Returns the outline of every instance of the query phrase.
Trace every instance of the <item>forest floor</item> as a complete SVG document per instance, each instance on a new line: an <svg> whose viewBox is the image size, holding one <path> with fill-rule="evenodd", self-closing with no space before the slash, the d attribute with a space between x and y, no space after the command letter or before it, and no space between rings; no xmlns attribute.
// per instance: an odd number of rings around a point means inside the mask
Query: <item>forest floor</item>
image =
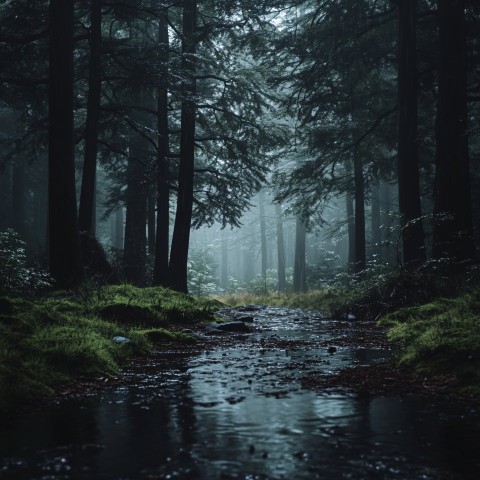
<svg viewBox="0 0 480 480"><path fill-rule="evenodd" d="M458 378L452 373L439 374L419 373L411 366L403 366L398 364L398 357L393 357L383 362L350 366L335 371L316 375L311 373L307 365L297 364L302 388L325 394L354 394L360 397L391 395L417 395L446 397L467 402L477 402L480 397L477 392L459 388ZM331 336L328 340L311 342L283 339L273 336L266 342L262 344L262 349L273 352L292 351L313 348L327 351L333 355L339 351L370 351L401 352L405 346L388 338L389 328L370 321L348 322L340 320L328 322L327 330ZM196 342L190 344L173 340L162 345L162 350L147 356L134 357L125 366L125 370L141 371L143 363L151 367L160 357L160 363L166 358L177 358L192 357L206 351L216 351L235 348L258 348L258 344L248 334L204 335L202 324L183 325L195 332ZM121 374L114 376L102 376L84 379L58 387L56 391L61 398L66 399L93 395L113 386L125 386L132 382L132 377ZM233 317L239 312L235 307L227 308L229 316ZM288 385L283 386L288 392Z"/></svg>
<svg viewBox="0 0 480 480"><path fill-rule="evenodd" d="M65 396L94 391L123 380L121 372L130 365L148 361L158 352L185 355L220 348L229 342L248 342L248 335L205 335L205 325L218 319L215 312L222 304L215 300L194 298L163 289L147 288L143 289L122 285L72 293L58 292L34 301L17 298L0 297L0 409L5 411L22 404L38 404L43 399L58 395ZM281 302L295 302L294 306L312 313L312 321L327 317L326 306L330 306L332 321L328 328L335 341L327 346L318 341L315 347L359 350L363 348L395 349L399 352L395 359L383 364L363 365L337 370L334 374L304 375L302 385L306 388L334 391L351 390L361 394L393 392L419 392L442 395L449 394L467 397L480 394L480 287L472 287L449 298L437 294L430 298L421 292L426 283L416 277L390 283L380 279L383 286L373 294L370 289L365 296L353 296L351 302L340 308L335 307L345 298L344 293L337 297L332 289L293 296L277 296ZM271 338L268 345L274 349L282 348L278 339ZM287 344L284 348L302 348L306 345Z"/></svg>

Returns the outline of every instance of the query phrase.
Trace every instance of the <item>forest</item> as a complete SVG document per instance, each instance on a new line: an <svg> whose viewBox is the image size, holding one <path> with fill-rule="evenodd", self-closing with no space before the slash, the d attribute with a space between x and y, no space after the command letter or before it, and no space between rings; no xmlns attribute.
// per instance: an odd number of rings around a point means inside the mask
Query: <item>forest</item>
<svg viewBox="0 0 480 480"><path fill-rule="evenodd" d="M0 413L22 415L62 397L69 402L117 388L133 392L154 364L157 388L171 395L160 403L182 426L167 432L169 451L178 439L188 458L165 453L151 473L133 462L91 470L99 478L272 478L338 478L474 478L480 466L470 453L480 442L480 413L472 406L470 425L463 425L447 402L473 406L480 396L480 62L480 3L473 0L55 0L3 0L0 11ZM245 447L235 419L230 428L239 438L222 437L196 410L211 405L219 418L238 407L247 417L272 408L254 402L257 394L270 401L292 395L289 408L312 411L319 397L332 401L338 392L344 401L353 392L372 401L435 393L430 411L449 418L470 442L457 461L436 464L409 458L379 477L372 476L378 460L314 470L308 437L317 438L311 430L288 462L253 430ZM269 367L280 387L270 391L258 370L248 381L232 372L233 387L221 382L222 401L198 400L214 393L195 389L197 375L219 362L249 370L248 361L266 361L265 352L283 356ZM15 464L22 441L15 448L0 440L0 466L10 478L37 478L38 470L30 458ZM217 465L186 433L194 425L219 434L208 442L226 449L211 455L217 460L243 449L242 466ZM68 473L57 460L44 458L57 478L91 478L75 470L76 453L70 452ZM196 371L180 395L159 372ZM295 379L283 377L290 351L299 351ZM384 453L343 449L345 457L380 458ZM87 470L102 456L98 452L82 459ZM395 416L407 414L394 403L383 407ZM15 439L21 429L17 423L8 426ZM131 417L131 428L140 428L140 419ZM53 411L50 422L57 425L59 412ZM202 359L203 350L220 360ZM29 443L30 456L41 447ZM379 444L394 441L385 433ZM172 351L176 360L165 368Z"/></svg>

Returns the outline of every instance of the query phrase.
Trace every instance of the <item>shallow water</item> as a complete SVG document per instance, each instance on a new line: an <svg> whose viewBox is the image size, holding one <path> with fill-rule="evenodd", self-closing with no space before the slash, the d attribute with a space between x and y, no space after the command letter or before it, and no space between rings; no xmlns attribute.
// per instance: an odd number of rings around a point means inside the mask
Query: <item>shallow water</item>
<svg viewBox="0 0 480 480"><path fill-rule="evenodd" d="M363 365L389 358L393 352L369 347L338 346L333 354L328 352L327 345L342 336L348 336L353 326L347 322L335 322L297 310L265 309L254 314L256 332L250 335L230 336L214 350L204 350L191 355L160 353L151 363L126 372L128 383L87 398L64 401L35 413L18 417L2 427L0 442L0 478L15 479L312 479L320 478L373 479L479 479L480 475L480 414L473 408L418 396L358 397L352 394L334 395L303 390L300 381L302 376L326 373L355 364Z"/></svg>

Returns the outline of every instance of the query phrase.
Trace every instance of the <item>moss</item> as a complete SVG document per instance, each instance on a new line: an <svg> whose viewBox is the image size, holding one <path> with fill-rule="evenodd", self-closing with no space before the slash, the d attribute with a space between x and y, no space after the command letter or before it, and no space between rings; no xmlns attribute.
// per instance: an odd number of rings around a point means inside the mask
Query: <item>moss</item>
<svg viewBox="0 0 480 480"><path fill-rule="evenodd" d="M404 348L399 357L399 363L413 368L418 372L425 375L451 375L455 377L460 387L464 389L480 391L480 305L479 300L480 288L453 299L441 298L423 305L401 309L386 316L380 323L391 326L388 336L391 340L403 342Z"/></svg>
<svg viewBox="0 0 480 480"><path fill-rule="evenodd" d="M150 342L156 345L168 342L178 342L178 341L190 343L194 343L196 340L192 336L185 333L179 332L173 332L169 330L161 328L155 328L151 329L138 330L136 333L143 336Z"/></svg>
<svg viewBox="0 0 480 480"><path fill-rule="evenodd" d="M193 341L192 336L168 330L184 322L204 322L213 318L214 303L206 300L199 301L187 296L161 288L141 289L128 285L94 288L86 286L74 292L57 292L32 302L19 298L0 298L0 410L5 411L24 403L37 402L53 394L57 385L73 382L80 377L92 377L118 373L127 359L135 355L144 355L150 353L153 347L172 341ZM132 341L124 344L116 343L113 339L117 336L124 336Z"/></svg>

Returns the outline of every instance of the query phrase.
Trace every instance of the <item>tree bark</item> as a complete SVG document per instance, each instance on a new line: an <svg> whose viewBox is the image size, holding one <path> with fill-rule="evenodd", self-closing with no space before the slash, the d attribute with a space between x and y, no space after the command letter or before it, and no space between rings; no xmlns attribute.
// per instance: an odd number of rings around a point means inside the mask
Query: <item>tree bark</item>
<svg viewBox="0 0 480 480"><path fill-rule="evenodd" d="M348 233L348 267L350 271L353 271L355 260L355 226L354 203L354 199L351 193L347 190L345 194L346 206L347 223ZM347 160L347 173L351 173L351 165L349 160Z"/></svg>
<svg viewBox="0 0 480 480"><path fill-rule="evenodd" d="M180 159L177 205L169 267L169 281L172 288L181 292L187 292L187 266L193 202L194 157L195 143L196 96L195 62L196 46L197 0L185 0L183 10L182 68L182 72L185 77L182 88L183 97L182 101L181 116Z"/></svg>
<svg viewBox="0 0 480 480"><path fill-rule="evenodd" d="M402 228L403 248L403 261L406 267L415 267L424 262L426 258L425 253L423 223L420 218L422 214L421 208L417 135L417 92L418 88L416 44L416 20L417 0L399 0L398 15L398 103L399 107L398 122L398 160L397 164L398 176L399 208Z"/></svg>
<svg viewBox="0 0 480 480"><path fill-rule="evenodd" d="M275 207L276 216L277 238L277 243L278 265L277 272L278 270L278 291L282 292L286 290L285 258L285 251L283 229L282 210L280 205L276 204Z"/></svg>
<svg viewBox="0 0 480 480"><path fill-rule="evenodd" d="M358 150L358 146L355 146L353 157L354 169L355 199L355 246L354 269L355 274L365 270L366 264L366 257L365 248L366 244L365 237L365 192L363 168L363 162Z"/></svg>
<svg viewBox="0 0 480 480"><path fill-rule="evenodd" d="M154 285L168 286L170 282L168 277L170 212L169 197L170 192L169 185L170 178L169 155L168 103L168 69L169 47L167 10L159 14L159 45L161 70L160 75L160 84L157 91L158 99L157 138L157 167L156 171L157 179L157 217L153 282Z"/></svg>
<svg viewBox="0 0 480 480"><path fill-rule="evenodd" d="M228 285L228 238L227 233L224 228L221 232L221 261L220 284L221 289L227 289Z"/></svg>
<svg viewBox="0 0 480 480"><path fill-rule="evenodd" d="M381 232L380 225L381 227L380 210L379 185L376 182L372 187L371 202L371 223L372 235L371 239L372 245L372 252L376 261L379 262L381 261Z"/></svg>
<svg viewBox="0 0 480 480"><path fill-rule="evenodd" d="M462 0L438 0L439 28L439 47L440 51L436 140L436 176L434 196L434 214L446 217L441 220L437 218L434 227L434 240L432 252L435 258L447 257L458 260L473 259L475 255L472 222L469 163L469 154L467 130L468 122L467 99L467 79L465 25L464 11L466 3Z"/></svg>
<svg viewBox="0 0 480 480"><path fill-rule="evenodd" d="M95 198L96 176L98 141L98 129L100 112L101 92L101 53L102 45L101 26L102 22L101 7L101 0L91 0L91 20L90 43L89 89L88 91L84 157L82 183L80 199L79 214L79 230L95 235Z"/></svg>
<svg viewBox="0 0 480 480"><path fill-rule="evenodd" d="M26 241L26 184L25 162L19 159L13 167L12 182L12 194L13 226L14 230L18 233L23 240Z"/></svg>
<svg viewBox="0 0 480 480"><path fill-rule="evenodd" d="M149 189L147 199L147 229L148 247L148 251L149 255L153 255L155 251L156 233L156 217L155 213L156 207L156 201L155 196L150 187Z"/></svg>
<svg viewBox="0 0 480 480"><path fill-rule="evenodd" d="M121 205L117 210L115 214L115 236L114 247L119 250L123 250L124 246L124 219L123 208Z"/></svg>
<svg viewBox="0 0 480 480"><path fill-rule="evenodd" d="M259 191L259 198L260 232L261 248L261 274L266 286L267 264L267 249L266 226L265 213L264 196L263 191Z"/></svg>
<svg viewBox="0 0 480 480"><path fill-rule="evenodd" d="M73 43L74 4L73 0L51 0L49 14L49 186L49 260L50 270L57 288L69 288L78 285L84 278L84 273L79 242L75 182L74 153L73 94L73 82L74 78L73 61L74 41Z"/></svg>
<svg viewBox="0 0 480 480"><path fill-rule="evenodd" d="M296 292L303 292L307 290L306 273L306 264L305 260L306 248L306 231L305 222L301 219L297 217L296 224L295 249L294 269L293 276L293 290Z"/></svg>
<svg viewBox="0 0 480 480"><path fill-rule="evenodd" d="M127 281L135 285L142 286L145 284L146 252L146 201L146 190L145 186L143 164L139 161L142 157L142 142L139 138L135 138L132 142L128 161L127 172L126 211L124 250L125 277Z"/></svg>

